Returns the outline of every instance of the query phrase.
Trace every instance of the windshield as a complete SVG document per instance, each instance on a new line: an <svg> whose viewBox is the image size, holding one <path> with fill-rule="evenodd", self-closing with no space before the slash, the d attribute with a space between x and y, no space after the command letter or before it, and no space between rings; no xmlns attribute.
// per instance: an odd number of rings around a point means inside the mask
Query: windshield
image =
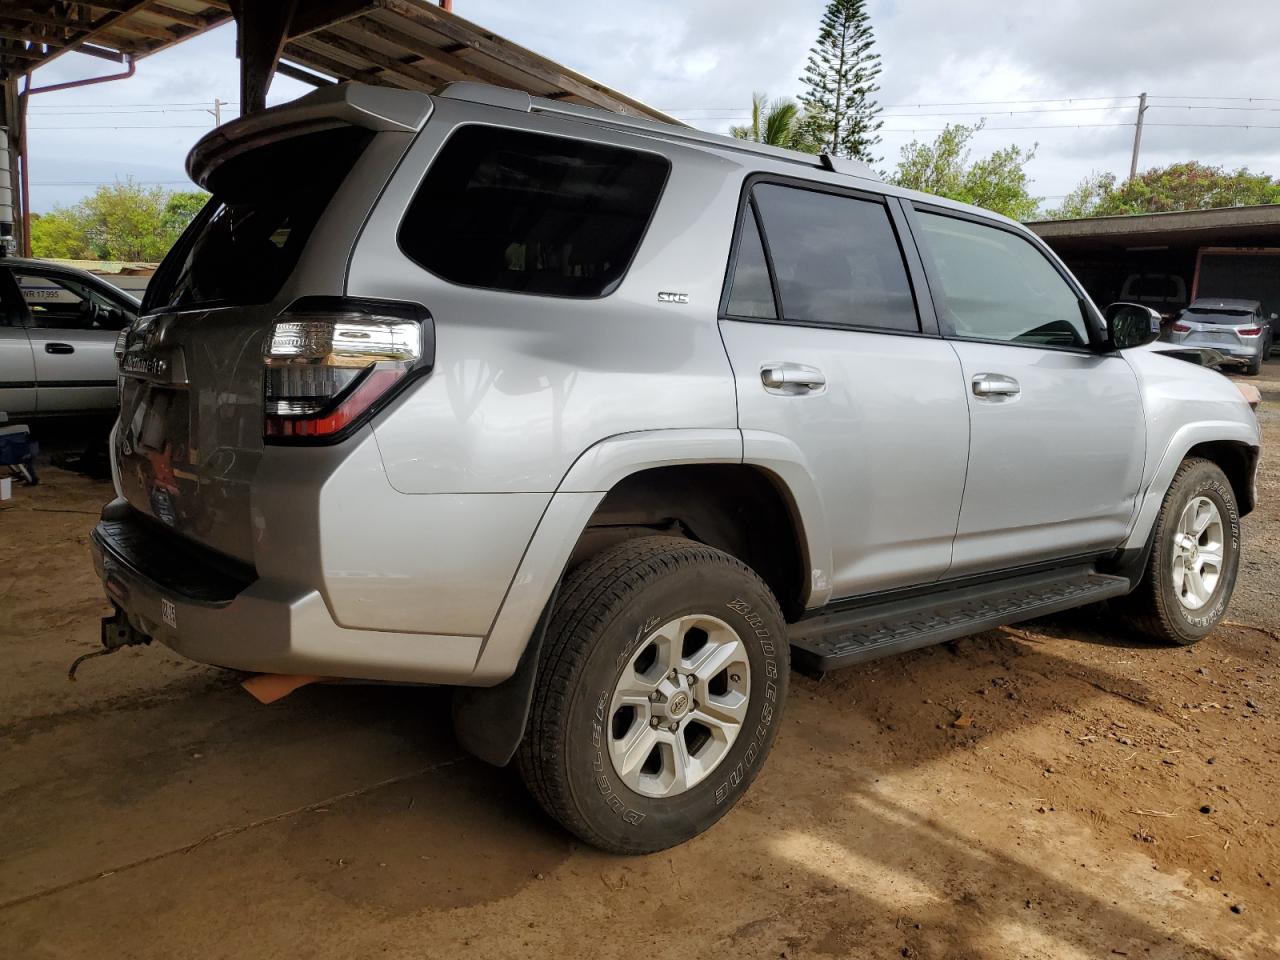
<svg viewBox="0 0 1280 960"><path fill-rule="evenodd" d="M1184 318L1200 323L1227 325L1246 325L1254 319L1254 314L1252 310L1238 309L1210 308L1190 308L1183 313Z"/></svg>

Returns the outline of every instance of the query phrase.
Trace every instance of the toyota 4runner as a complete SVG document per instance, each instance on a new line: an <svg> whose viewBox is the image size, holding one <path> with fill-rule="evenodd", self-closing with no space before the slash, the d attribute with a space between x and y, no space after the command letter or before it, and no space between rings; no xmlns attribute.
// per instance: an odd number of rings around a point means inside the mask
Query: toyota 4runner
<svg viewBox="0 0 1280 960"><path fill-rule="evenodd" d="M122 409L112 438L116 494L92 535L96 565L116 612L102 626L108 647L154 639L195 660L243 671L454 686L456 736L469 751L498 765L514 760L540 805L580 838L613 852L651 852L696 836L735 805L760 769L778 733L791 667L816 673L1103 599L1155 637L1177 645L1198 641L1223 618L1240 562L1240 517L1252 507L1260 431L1240 393L1222 375L1139 348L1157 334L1158 314L1128 303L1099 312L1053 253L1021 225L975 208L883 184L861 163L799 154L481 85L456 83L435 95L341 84L218 128L192 149L188 171L213 197L163 263L121 345Z"/></svg>

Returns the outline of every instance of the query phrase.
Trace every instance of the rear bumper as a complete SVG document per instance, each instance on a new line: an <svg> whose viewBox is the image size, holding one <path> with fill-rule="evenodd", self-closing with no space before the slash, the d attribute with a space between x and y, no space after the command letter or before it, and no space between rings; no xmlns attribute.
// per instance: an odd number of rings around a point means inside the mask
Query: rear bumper
<svg viewBox="0 0 1280 960"><path fill-rule="evenodd" d="M1229 358L1247 361L1260 357L1263 351L1263 347L1261 342L1254 345L1235 344L1216 341L1200 340L1193 338L1175 342L1175 346L1191 348L1200 348L1214 350Z"/></svg>
<svg viewBox="0 0 1280 960"><path fill-rule="evenodd" d="M444 635L345 628L335 622L320 592L255 576L253 572L177 539L118 500L109 505L91 536L94 564L109 598L123 611L135 629L191 659L216 666L249 671L423 683L465 683L473 673L482 642L481 636Z"/></svg>

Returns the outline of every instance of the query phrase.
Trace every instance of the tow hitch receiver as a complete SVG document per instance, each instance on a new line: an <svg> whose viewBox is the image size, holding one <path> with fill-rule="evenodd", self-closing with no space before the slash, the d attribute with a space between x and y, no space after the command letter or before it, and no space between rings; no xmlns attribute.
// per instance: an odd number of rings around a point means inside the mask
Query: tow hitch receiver
<svg viewBox="0 0 1280 960"><path fill-rule="evenodd" d="M112 616L101 618L101 641L104 648L82 655L74 660L68 671L68 679L74 683L77 669L86 660L111 654L125 646L150 644L152 638L136 630L121 609L116 606Z"/></svg>

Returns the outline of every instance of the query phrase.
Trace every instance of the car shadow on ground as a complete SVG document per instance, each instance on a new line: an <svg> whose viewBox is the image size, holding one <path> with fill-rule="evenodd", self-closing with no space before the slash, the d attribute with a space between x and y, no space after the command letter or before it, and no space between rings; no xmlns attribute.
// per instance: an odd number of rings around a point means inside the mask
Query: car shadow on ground
<svg viewBox="0 0 1280 960"><path fill-rule="evenodd" d="M510 769L496 769L463 755L450 733L448 691L379 686L315 685L264 708L237 689L219 684L127 709L116 703L66 724L28 730L4 748L21 776L0 794L0 854L7 866L0 904L24 930L74 904L86 930L131 909L158 883L167 892L148 924L225 925L233 914L251 926L258 908L243 902L242 878L264 856L263 870L283 871L272 902L296 918L371 910L392 918L492 903L514 894L576 856L603 868L619 861L576 844L535 807ZM734 868L745 886L781 863L808 879L809 897L801 906L776 910L777 925L820 927L832 946L851 945L869 929L891 923L907 949L921 937L948 944L946 955L981 954L1002 938L1060 943L1092 956L1120 932L1132 943L1167 946L1169 957L1213 956L1131 910L1032 864L1056 856L1050 837L1027 837L1025 861L982 847L947 824L906 809L876 787L877 778L907 772L1037 723L1081 699L1110 693L1138 704L1149 699L1144 684L1063 659L1000 631L795 685L794 726L786 727L763 778L740 810L697 841L655 857L631 862L637 870L676 870L687 884L724 885L723 864L705 852L726 841L736 849ZM1034 684L1054 694L964 705L976 682L1005 693ZM187 898L166 872L188 870L209 857L199 890ZM759 830L759 806L782 798L794 810ZM911 734L909 749L899 750L884 737L895 725ZM1038 928L1065 910L1080 918L1075 927ZM969 730L949 726L958 709L977 717ZM90 896L95 879L112 873L112 884ZM909 910L896 901L903 890L914 894ZM800 762L809 772L791 782ZM750 936L769 938L767 925Z"/></svg>

